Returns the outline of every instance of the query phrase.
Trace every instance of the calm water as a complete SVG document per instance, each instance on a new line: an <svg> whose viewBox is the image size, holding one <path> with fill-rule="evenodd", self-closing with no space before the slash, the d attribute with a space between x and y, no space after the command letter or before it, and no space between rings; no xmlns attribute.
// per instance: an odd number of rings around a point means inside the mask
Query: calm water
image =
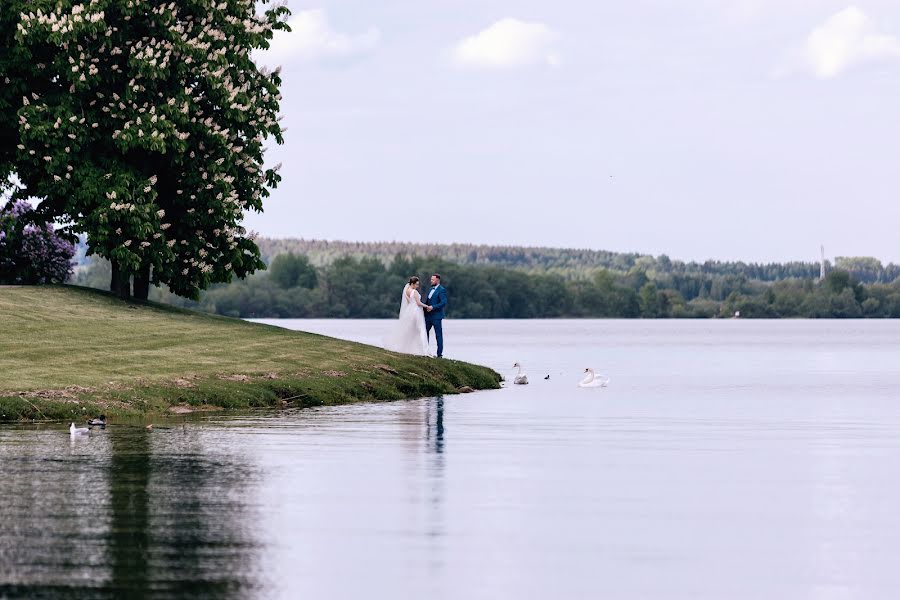
<svg viewBox="0 0 900 600"><path fill-rule="evenodd" d="M487 364L511 377L515 360L525 365L532 384L470 395L231 418L218 416L168 424L152 432L122 424L73 443L62 426L0 428L0 597L455 598L894 599L900 586L900 480L900 322L724 321L707 322L573 321L450 321L445 322L448 356ZM381 339L384 321L284 321L282 325L373 343ZM585 390L574 387L587 365L612 378L609 388Z"/></svg>

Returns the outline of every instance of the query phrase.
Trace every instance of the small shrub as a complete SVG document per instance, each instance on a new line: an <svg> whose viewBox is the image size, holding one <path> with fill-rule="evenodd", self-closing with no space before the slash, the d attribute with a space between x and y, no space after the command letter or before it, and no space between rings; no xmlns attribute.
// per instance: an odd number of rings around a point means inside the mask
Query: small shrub
<svg viewBox="0 0 900 600"><path fill-rule="evenodd" d="M75 248L72 243L60 237L51 224L34 222L34 210L28 202L18 201L0 211L0 284L30 284L63 283L72 273Z"/></svg>

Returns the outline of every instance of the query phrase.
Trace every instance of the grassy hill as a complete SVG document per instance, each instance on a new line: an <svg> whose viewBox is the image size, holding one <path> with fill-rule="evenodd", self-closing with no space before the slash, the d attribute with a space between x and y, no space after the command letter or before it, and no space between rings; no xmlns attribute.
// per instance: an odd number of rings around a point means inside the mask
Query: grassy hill
<svg viewBox="0 0 900 600"><path fill-rule="evenodd" d="M464 385L479 389L498 388L499 376L489 369L459 362L397 355L378 348L154 304L125 303L99 291L67 286L47 287L0 286L0 420L47 419L80 419L98 414L133 416L216 408L310 406L372 400L389 400L457 392Z"/></svg>

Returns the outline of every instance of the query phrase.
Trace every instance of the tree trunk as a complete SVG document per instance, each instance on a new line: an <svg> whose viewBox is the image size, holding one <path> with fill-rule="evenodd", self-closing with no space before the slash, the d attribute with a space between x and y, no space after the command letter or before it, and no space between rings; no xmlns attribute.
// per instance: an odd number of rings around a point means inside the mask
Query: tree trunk
<svg viewBox="0 0 900 600"><path fill-rule="evenodd" d="M131 294L130 291L130 274L124 271L116 261L111 261L112 272L110 288L110 291L121 299L129 299Z"/></svg>
<svg viewBox="0 0 900 600"><path fill-rule="evenodd" d="M139 271L134 276L133 294L135 299L145 301L148 299L150 283L150 265L142 265Z"/></svg>

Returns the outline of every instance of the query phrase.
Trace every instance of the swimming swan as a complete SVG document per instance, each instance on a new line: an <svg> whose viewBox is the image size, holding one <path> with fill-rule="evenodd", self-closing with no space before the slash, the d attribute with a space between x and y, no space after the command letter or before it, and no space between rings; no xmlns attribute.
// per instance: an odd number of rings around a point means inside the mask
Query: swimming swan
<svg viewBox="0 0 900 600"><path fill-rule="evenodd" d="M79 428L76 427L74 422L71 422L69 430L71 438L79 435L89 434L89 429L85 427Z"/></svg>
<svg viewBox="0 0 900 600"><path fill-rule="evenodd" d="M609 378L601 375L596 375L592 368L585 369L586 376L583 380L579 382L578 386L583 388L606 387L609 383Z"/></svg>
<svg viewBox="0 0 900 600"><path fill-rule="evenodd" d="M517 361L513 366L513 368L517 368L519 373L514 377L513 382L515 384L524 385L528 383L527 375L522 372L522 367Z"/></svg>

